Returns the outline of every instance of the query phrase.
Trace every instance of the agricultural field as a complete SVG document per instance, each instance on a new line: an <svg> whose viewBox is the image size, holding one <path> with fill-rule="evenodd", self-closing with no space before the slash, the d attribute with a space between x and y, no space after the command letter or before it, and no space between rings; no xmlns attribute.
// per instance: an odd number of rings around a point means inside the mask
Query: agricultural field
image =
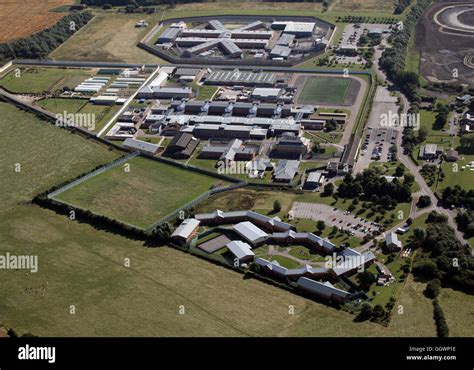
<svg viewBox="0 0 474 370"><path fill-rule="evenodd" d="M223 183L223 181L176 167L140 157L136 157L128 162L130 172L127 172L123 165L115 167L76 186L60 194L56 198L62 202L69 203L84 209L144 228L209 190L212 186Z"/></svg>
<svg viewBox="0 0 474 370"><path fill-rule="evenodd" d="M11 105L0 102L0 115L2 119L0 125L0 134L4 137L9 137L2 145L3 154L0 158L0 167L2 171L2 176L0 202L0 214L19 204L29 202L35 195L48 189L52 186L66 181L91 169L119 157L118 153L110 151L105 147L56 127L48 122L39 120L36 116L18 109ZM20 165L20 172L15 172L16 164Z"/></svg>
<svg viewBox="0 0 474 370"><path fill-rule="evenodd" d="M339 105L344 103L353 82L352 78L318 77L311 77L306 80L301 93L298 97L298 103L303 104L328 104Z"/></svg>
<svg viewBox="0 0 474 370"><path fill-rule="evenodd" d="M2 1L0 8L0 43L9 42L21 38L26 37L52 26L58 22L63 16L67 15L67 11L61 12L51 10L69 5L74 4L75 0L30 0L28 1Z"/></svg>
<svg viewBox="0 0 474 370"><path fill-rule="evenodd" d="M29 93L34 94L49 93L60 90L64 87L73 88L85 79L93 75L92 70L86 69L71 68L33 67L19 67L20 72L17 76L17 68L12 68L10 72L0 80L0 86L13 93Z"/></svg>

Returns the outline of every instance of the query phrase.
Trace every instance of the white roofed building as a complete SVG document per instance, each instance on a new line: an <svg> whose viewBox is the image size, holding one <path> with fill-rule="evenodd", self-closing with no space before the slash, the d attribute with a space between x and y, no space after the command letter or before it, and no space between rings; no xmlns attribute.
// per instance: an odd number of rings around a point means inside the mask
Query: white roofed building
<svg viewBox="0 0 474 370"><path fill-rule="evenodd" d="M189 219L185 219L177 229L173 233L171 236L171 239L181 245L188 244L197 234L197 230L200 224L200 221L193 218Z"/></svg>
<svg viewBox="0 0 474 370"><path fill-rule="evenodd" d="M244 239L254 246L258 245L264 242L268 238L268 234L252 223L248 221L244 221L237 224L233 226L233 230L238 234Z"/></svg>
<svg viewBox="0 0 474 370"><path fill-rule="evenodd" d="M254 258L255 254L252 251L250 245L244 242L240 241L236 240L238 241L232 241L226 245L228 249L234 256L239 263L239 265L243 263L251 262Z"/></svg>

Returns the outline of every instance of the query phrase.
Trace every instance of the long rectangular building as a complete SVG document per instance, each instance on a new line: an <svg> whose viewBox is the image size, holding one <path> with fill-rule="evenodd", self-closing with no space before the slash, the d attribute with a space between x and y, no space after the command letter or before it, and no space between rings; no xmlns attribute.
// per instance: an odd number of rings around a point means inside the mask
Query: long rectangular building
<svg viewBox="0 0 474 370"><path fill-rule="evenodd" d="M250 71L228 70L215 70L207 77L204 83L210 85L229 85L252 86L273 87L275 84L277 79L275 73L269 72L254 72Z"/></svg>

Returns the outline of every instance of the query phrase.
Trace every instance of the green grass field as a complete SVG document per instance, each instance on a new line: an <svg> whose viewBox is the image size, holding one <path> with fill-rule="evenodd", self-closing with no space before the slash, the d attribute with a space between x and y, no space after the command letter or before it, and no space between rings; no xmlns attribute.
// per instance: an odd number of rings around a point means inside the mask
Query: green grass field
<svg viewBox="0 0 474 370"><path fill-rule="evenodd" d="M0 80L0 86L14 93L34 93L53 92L61 89L65 87L72 89L85 79L93 75L92 71L87 69L75 69L44 67L19 67L20 71L19 78L16 74L16 68L13 68L7 75Z"/></svg>
<svg viewBox="0 0 474 370"><path fill-rule="evenodd" d="M113 117L120 109L122 107L115 105L109 106L89 104L87 99L78 99L74 98L70 99L64 98L47 98L37 102L38 105L54 113L62 113L66 112L69 114L81 113L82 114L93 115L95 124L92 131L99 132Z"/></svg>
<svg viewBox="0 0 474 370"><path fill-rule="evenodd" d="M455 337L473 337L474 335L472 328L474 327L474 296L449 288L442 288L440 293L439 300L449 328L450 336Z"/></svg>
<svg viewBox="0 0 474 370"><path fill-rule="evenodd" d="M119 156L117 153L108 151L105 147L59 128L45 121L40 121L32 114L22 111L11 105L4 103L0 103L0 114L2 118L0 125L0 133L3 138L9 138L2 141L2 155L0 159L0 167L2 171L0 202L0 210L5 211L19 204L30 201L37 194L48 189L52 186L79 175L98 165L107 163ZM15 172L16 163L20 165L20 172Z"/></svg>
<svg viewBox="0 0 474 370"><path fill-rule="evenodd" d="M343 104L352 82L352 79L348 78L334 77L309 77L305 83L302 91L298 98L298 103L303 104Z"/></svg>
<svg viewBox="0 0 474 370"><path fill-rule="evenodd" d="M213 186L223 181L165 164L140 157L136 157L128 162L130 166L130 172L126 172L123 165L115 167L72 188L57 196L58 200L75 205L84 209L144 228L209 190Z"/></svg>
<svg viewBox="0 0 474 370"><path fill-rule="evenodd" d="M70 113L76 113L80 111L82 107L83 107L88 103L88 99L74 99L76 98L71 99L57 98L46 98L48 99L41 100L37 102L38 105L47 110L54 113L64 113L65 111L69 114Z"/></svg>

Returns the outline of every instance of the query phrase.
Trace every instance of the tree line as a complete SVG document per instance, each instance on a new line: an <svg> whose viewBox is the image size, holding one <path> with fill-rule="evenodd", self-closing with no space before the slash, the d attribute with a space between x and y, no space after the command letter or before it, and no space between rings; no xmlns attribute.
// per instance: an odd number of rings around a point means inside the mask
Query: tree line
<svg viewBox="0 0 474 370"><path fill-rule="evenodd" d="M381 204L388 207L394 207L400 202L409 202L411 199L411 192L410 188L413 183L413 176L407 174L403 182L396 178L389 183L385 177L379 175L374 169L368 169L360 173L354 177L350 174L346 175L342 183L338 186L337 195L342 198L354 198L363 195L365 199L372 201L370 202Z"/></svg>
<svg viewBox="0 0 474 370"><path fill-rule="evenodd" d="M427 219L428 226L426 230L419 228L414 228L412 240L414 247L420 247L423 253L417 253L414 261L413 272L416 275L432 279L437 278L443 283L453 286L468 293L474 292L474 258L471 254L471 249L468 244L464 245L455 237L454 230L448 226L446 216L437 213L433 211L429 215Z"/></svg>
<svg viewBox="0 0 474 370"><path fill-rule="evenodd" d="M2 62L14 59L41 59L45 57L91 20L94 16L89 12L73 12L63 18L56 24L50 28L46 29L28 37L20 39L7 43L0 43L0 60Z"/></svg>
<svg viewBox="0 0 474 370"><path fill-rule="evenodd" d="M409 41L418 21L427 7L431 4L432 0L419 0L416 4L412 6L403 24L403 28L395 33L391 38L392 47L385 49L379 62L380 66L386 73L388 77L398 85L411 101L417 97L418 77L416 73L404 71L405 63Z"/></svg>

